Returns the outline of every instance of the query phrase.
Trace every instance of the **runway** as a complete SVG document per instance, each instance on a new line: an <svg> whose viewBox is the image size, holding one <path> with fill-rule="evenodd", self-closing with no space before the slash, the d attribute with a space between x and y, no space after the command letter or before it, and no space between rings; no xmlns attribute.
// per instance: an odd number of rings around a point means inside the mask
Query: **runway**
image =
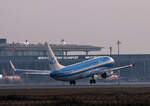
<svg viewBox="0 0 150 106"><path fill-rule="evenodd" d="M115 83L99 83L94 85L93 83L93 85L87 84L81 84L81 83L76 85L62 84L0 84L0 89L44 89L57 88L61 89L62 88L67 88L65 89L70 88L149 88L150 86L150 82L131 82L133 83L129 82L131 83L119 83L121 84Z"/></svg>
<svg viewBox="0 0 150 106"><path fill-rule="evenodd" d="M52 105L56 106L64 104L63 106L70 105L86 106L88 105L90 106L105 105L105 106L109 104L109 106L114 105L112 106L125 105L131 104L135 105L136 102L137 106L139 104L143 104L150 105L150 86L149 82L135 83L121 83L120 85L112 83L100 83L96 85L82 84L75 85L63 84L65 85L59 84L56 85L52 84L41 84L37 85L33 84L18 85L10 84L6 84L0 85L0 100L2 101L0 104L1 105L9 106L13 104L14 105ZM16 102L12 102L13 101L14 101Z"/></svg>

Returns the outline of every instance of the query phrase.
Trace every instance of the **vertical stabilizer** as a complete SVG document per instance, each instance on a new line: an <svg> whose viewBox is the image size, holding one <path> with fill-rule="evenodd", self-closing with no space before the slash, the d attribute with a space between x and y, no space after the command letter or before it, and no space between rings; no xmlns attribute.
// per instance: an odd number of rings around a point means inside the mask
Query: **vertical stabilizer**
<svg viewBox="0 0 150 106"><path fill-rule="evenodd" d="M46 44L48 48L49 62L50 66L52 71L58 70L64 67L65 66L60 65L58 61L51 48L49 44L47 42Z"/></svg>

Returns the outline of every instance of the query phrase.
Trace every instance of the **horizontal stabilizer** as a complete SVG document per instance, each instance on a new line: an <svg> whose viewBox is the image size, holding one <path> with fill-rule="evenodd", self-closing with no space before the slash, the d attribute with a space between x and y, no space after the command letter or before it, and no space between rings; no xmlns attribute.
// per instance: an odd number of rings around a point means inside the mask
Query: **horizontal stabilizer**
<svg viewBox="0 0 150 106"><path fill-rule="evenodd" d="M48 72L24 72L21 74L32 75L50 75L50 71Z"/></svg>

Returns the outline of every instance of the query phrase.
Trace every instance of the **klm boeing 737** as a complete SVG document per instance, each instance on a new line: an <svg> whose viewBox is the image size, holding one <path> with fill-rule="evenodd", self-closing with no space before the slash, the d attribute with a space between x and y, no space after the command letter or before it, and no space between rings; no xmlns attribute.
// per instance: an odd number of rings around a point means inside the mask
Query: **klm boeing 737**
<svg viewBox="0 0 150 106"><path fill-rule="evenodd" d="M102 77L100 78L107 79L117 78L117 75L112 71L130 67L134 66L132 64L115 68L112 68L113 64L115 63L114 59L108 56L99 57L92 59L77 63L72 65L66 66L60 65L50 46L47 43L49 58L49 63L51 67L51 70L34 70L20 69L16 69L10 60L10 63L12 67L15 71L19 71L30 72L30 74L37 74L44 75L48 75L52 78L56 80L65 81L69 81L71 85L72 84L76 84L76 80L85 78L89 77L93 78L90 81L91 84L97 83L94 77L96 75L98 75Z"/></svg>

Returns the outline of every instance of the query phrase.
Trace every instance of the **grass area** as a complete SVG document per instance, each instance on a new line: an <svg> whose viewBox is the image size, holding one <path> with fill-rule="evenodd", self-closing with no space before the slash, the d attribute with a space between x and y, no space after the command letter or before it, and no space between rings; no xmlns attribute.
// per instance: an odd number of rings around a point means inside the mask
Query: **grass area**
<svg viewBox="0 0 150 106"><path fill-rule="evenodd" d="M11 105L31 105L48 106L52 105L53 106L77 106L75 105L82 106L95 106L99 105L103 106L115 106L120 105L124 106L128 105L137 106L144 106L150 105L150 88L60 88L56 89L50 88L52 89L24 89L4 90L0 90L0 105L10 106Z"/></svg>

